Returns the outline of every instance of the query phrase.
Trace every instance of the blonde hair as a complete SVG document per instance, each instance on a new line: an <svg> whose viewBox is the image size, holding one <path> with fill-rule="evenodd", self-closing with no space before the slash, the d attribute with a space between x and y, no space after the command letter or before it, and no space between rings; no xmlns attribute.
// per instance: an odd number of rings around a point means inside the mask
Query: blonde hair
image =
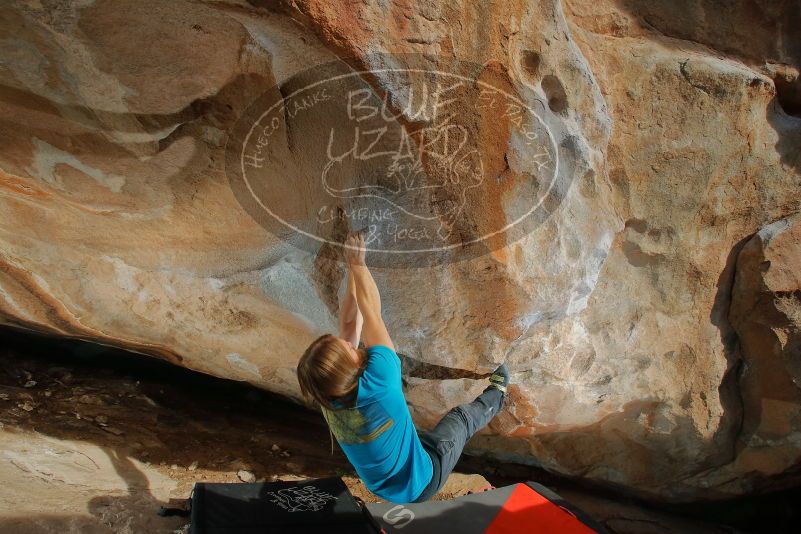
<svg viewBox="0 0 801 534"><path fill-rule="evenodd" d="M297 366L297 376L302 394L308 399L331 410L339 409L333 406L332 401L344 401L345 407L355 404L355 398L357 393L358 379L361 375L366 365L366 348L357 349L359 356L359 363L355 362L350 353L341 340L332 334L324 334L312 342L300 359Z"/></svg>

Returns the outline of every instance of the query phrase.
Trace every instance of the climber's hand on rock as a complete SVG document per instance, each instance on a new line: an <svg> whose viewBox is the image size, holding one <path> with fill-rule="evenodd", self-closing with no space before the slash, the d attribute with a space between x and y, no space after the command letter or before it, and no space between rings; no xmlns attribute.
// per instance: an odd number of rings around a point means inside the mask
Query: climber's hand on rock
<svg viewBox="0 0 801 534"><path fill-rule="evenodd" d="M345 242L344 256L349 265L365 265L365 247L363 230L356 232L351 232Z"/></svg>

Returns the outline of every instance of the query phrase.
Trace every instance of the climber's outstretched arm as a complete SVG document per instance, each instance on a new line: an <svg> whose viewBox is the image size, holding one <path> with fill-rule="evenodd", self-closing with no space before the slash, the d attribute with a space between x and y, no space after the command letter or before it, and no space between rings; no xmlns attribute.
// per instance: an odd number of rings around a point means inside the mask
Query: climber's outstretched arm
<svg viewBox="0 0 801 534"><path fill-rule="evenodd" d="M381 303L379 291L371 274L365 263L365 247L363 234L359 232L349 236L345 243L345 257L354 276L356 301L364 319L362 336L365 346L384 345L395 351L395 348L388 333L381 315Z"/></svg>
<svg viewBox="0 0 801 534"><path fill-rule="evenodd" d="M350 268L348 271L348 281L345 296L339 314L339 333L340 337L351 343L354 347L358 347L362 331L364 319L357 303L355 289L355 281L353 272Z"/></svg>

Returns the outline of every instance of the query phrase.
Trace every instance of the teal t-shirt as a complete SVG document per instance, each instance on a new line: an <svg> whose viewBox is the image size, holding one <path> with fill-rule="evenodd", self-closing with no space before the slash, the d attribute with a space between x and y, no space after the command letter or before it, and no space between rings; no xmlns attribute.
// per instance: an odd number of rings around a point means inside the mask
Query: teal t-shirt
<svg viewBox="0 0 801 534"><path fill-rule="evenodd" d="M402 391L400 360L395 352L387 346L378 345L368 348L366 368L359 380L356 406L334 411L322 408L323 414L343 451L368 489L381 498L394 503L407 503L416 499L431 480L433 469L430 457L421 444Z"/></svg>

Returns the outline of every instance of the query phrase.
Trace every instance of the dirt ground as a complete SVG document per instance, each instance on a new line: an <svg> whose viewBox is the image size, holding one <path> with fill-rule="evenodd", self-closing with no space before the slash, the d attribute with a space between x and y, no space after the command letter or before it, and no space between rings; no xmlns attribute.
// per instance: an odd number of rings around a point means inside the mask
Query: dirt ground
<svg viewBox="0 0 801 534"><path fill-rule="evenodd" d="M159 506L179 504L188 497L195 482L266 481L341 476L354 494L369 502L381 501L363 486L335 442L332 454L327 427L319 414L249 386L202 375L139 356L89 344L48 341L32 342L0 331L0 424L0 533L109 533L183 533L188 520L180 517L158 517ZM736 532L728 528L697 522L578 490L551 480L538 479L596 517L613 533L640 532ZM512 466L494 465L466 456L436 499L449 499L493 485L498 486L533 477Z"/></svg>

